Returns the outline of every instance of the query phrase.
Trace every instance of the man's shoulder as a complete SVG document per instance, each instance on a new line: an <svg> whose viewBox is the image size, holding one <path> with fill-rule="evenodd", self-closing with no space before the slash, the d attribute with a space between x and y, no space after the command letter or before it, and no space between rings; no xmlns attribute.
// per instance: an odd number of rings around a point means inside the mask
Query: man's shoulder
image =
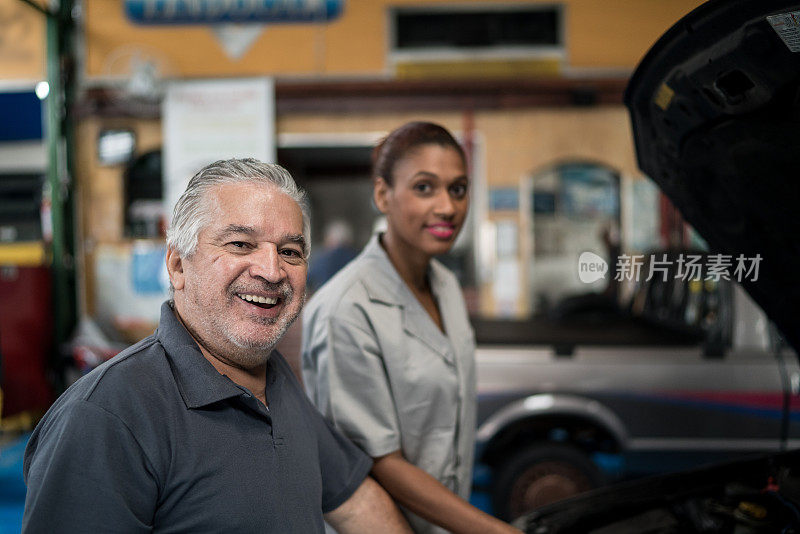
<svg viewBox="0 0 800 534"><path fill-rule="evenodd" d="M76 381L56 400L36 427L26 450L26 457L30 458L38 447L38 443L50 436L58 437L65 429L76 425L82 428L102 429L110 422L127 427L130 431L143 430L155 432L155 422L142 422L152 418L152 414L162 412L164 402L169 402L171 391L177 388L169 386L171 375L164 351L155 336L150 336L123 351ZM93 422L87 425L85 418L90 418Z"/></svg>
<svg viewBox="0 0 800 534"><path fill-rule="evenodd" d="M109 410L121 404L133 404L144 396L151 396L163 390L167 382L174 381L164 349L155 335L151 335L124 350L79 379L66 390L58 400L60 404L81 401L87 401Z"/></svg>

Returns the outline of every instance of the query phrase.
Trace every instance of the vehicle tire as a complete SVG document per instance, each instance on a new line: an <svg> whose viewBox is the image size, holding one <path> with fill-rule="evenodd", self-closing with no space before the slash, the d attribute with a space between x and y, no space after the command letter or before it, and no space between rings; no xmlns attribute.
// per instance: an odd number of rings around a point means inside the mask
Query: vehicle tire
<svg viewBox="0 0 800 534"><path fill-rule="evenodd" d="M499 466L494 479L492 494L492 501L494 514L504 520L511 521L533 509L573 496L601 485L602 481L601 473L592 461L578 448L565 444L548 443L532 446L515 454Z"/></svg>

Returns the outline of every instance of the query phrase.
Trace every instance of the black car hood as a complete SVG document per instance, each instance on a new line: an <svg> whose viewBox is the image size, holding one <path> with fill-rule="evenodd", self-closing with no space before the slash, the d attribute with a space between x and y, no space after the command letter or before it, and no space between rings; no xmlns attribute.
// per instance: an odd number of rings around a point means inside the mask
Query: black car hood
<svg viewBox="0 0 800 534"><path fill-rule="evenodd" d="M591 491L579 496L534 510L514 523L528 534L625 534L645 532L649 534L673 533L764 532L797 532L782 529L792 520L785 515L797 511L785 498L796 500L800 495L800 450L777 454L763 455L683 472L631 481ZM748 525L747 517L732 518L730 513L742 503L756 503L763 508L765 515L760 525L751 523L748 530L741 525ZM793 519L800 521L800 514ZM719 520L727 515L728 519Z"/></svg>
<svg viewBox="0 0 800 534"><path fill-rule="evenodd" d="M800 50L800 0L722 0L707 2L679 21L651 48L634 73L625 93L625 103L630 112L639 167L657 184L707 242L714 253L751 258L761 255L758 278L746 277L742 284L780 329L789 343L800 353L800 268L800 219L800 53L790 49ZM767 16L788 13L786 20L773 26ZM786 43L775 28L785 31Z"/></svg>

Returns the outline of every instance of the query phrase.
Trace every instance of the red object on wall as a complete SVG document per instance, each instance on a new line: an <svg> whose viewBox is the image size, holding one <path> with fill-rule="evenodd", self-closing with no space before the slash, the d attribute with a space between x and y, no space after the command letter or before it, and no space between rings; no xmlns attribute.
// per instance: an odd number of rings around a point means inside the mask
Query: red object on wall
<svg viewBox="0 0 800 534"><path fill-rule="evenodd" d="M48 267L28 267L0 266L0 358L3 396L2 417L6 417L27 411L45 411L52 403L53 391L46 378L46 368L53 346L53 324L51 274Z"/></svg>

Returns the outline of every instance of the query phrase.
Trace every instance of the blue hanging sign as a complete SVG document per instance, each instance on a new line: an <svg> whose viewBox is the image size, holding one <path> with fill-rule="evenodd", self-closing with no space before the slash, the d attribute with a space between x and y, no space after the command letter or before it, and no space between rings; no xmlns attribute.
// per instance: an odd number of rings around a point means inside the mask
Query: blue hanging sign
<svg viewBox="0 0 800 534"><path fill-rule="evenodd" d="M136 24L151 25L208 24L240 23L305 23L328 22L340 16L343 10L344 0L125 0L125 12L128 18Z"/></svg>
<svg viewBox="0 0 800 534"><path fill-rule="evenodd" d="M0 92L0 133L0 142L7 141L39 140L43 139L42 109L44 104L37 96L34 91L28 91Z"/></svg>

